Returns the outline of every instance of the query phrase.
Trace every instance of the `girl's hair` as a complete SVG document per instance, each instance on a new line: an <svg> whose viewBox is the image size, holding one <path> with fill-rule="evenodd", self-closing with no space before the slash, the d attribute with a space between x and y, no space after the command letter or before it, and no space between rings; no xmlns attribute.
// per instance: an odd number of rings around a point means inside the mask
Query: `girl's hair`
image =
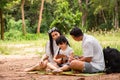
<svg viewBox="0 0 120 80"><path fill-rule="evenodd" d="M70 46L70 45L68 41L65 37L65 36L62 35L60 36L56 39L56 44L58 45L64 43L65 43Z"/></svg>
<svg viewBox="0 0 120 80"><path fill-rule="evenodd" d="M54 27L48 31L49 38L50 42L50 51L53 57L54 55L54 50L53 47L54 49L53 44L53 39L51 35L52 32L57 32L61 35L63 34L55 27Z"/></svg>

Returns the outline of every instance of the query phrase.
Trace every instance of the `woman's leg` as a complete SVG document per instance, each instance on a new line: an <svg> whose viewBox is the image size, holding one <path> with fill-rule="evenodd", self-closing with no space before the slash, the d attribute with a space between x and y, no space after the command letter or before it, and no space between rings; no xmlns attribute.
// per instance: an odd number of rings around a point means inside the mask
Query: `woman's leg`
<svg viewBox="0 0 120 80"><path fill-rule="evenodd" d="M70 64L70 68L74 70L83 71L84 67L84 64L85 62L77 60L73 60Z"/></svg>
<svg viewBox="0 0 120 80"><path fill-rule="evenodd" d="M23 71L29 72L30 71L41 70L46 68L47 66L48 61L46 60L41 64L39 63L34 66L30 67L31 68L27 68Z"/></svg>

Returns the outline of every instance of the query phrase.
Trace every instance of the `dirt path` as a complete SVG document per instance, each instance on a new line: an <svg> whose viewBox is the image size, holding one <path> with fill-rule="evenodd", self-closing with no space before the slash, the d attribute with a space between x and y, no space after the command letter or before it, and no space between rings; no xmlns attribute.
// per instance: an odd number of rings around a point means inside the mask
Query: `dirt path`
<svg viewBox="0 0 120 80"><path fill-rule="evenodd" d="M27 73L23 71L26 68L36 64L39 60L40 59L38 55L26 55L22 56L18 55L9 55L7 56L3 55L1 56L0 57L0 80L120 80L120 74L111 74L107 75L91 76L87 77L73 76L57 75L43 75L39 74Z"/></svg>

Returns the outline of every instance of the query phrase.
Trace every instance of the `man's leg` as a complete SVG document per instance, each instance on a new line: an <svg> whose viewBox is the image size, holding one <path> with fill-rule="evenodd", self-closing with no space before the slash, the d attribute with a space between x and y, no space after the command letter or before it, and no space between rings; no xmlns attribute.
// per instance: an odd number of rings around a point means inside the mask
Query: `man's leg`
<svg viewBox="0 0 120 80"><path fill-rule="evenodd" d="M84 67L84 64L85 62L77 60L73 60L70 64L70 68L74 70L83 71Z"/></svg>
<svg viewBox="0 0 120 80"><path fill-rule="evenodd" d="M64 71L70 70L70 66L66 64L66 65L63 66L58 69L60 69Z"/></svg>

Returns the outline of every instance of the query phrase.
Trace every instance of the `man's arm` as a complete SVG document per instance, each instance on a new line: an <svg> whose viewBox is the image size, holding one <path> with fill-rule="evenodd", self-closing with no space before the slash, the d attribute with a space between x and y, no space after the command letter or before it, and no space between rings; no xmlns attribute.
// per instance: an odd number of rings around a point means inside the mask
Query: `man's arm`
<svg viewBox="0 0 120 80"><path fill-rule="evenodd" d="M80 59L81 61L90 62L92 61L92 57L81 57Z"/></svg>

